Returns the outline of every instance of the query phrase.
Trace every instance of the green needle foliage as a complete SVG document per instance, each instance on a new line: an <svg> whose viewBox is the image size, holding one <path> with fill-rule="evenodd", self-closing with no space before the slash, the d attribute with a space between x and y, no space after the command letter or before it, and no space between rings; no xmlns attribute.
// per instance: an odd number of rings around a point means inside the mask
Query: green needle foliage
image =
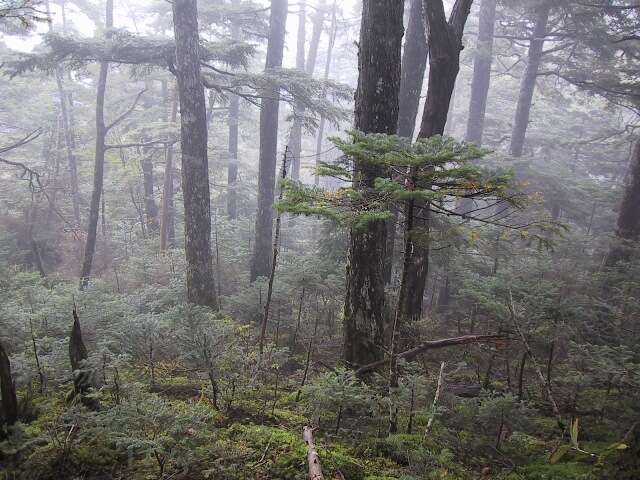
<svg viewBox="0 0 640 480"><path fill-rule="evenodd" d="M463 198L497 204L504 203L517 208L522 207L527 199L511 187L512 173L507 170L490 170L482 167L476 162L491 152L474 145L460 142L452 138L437 136L412 142L407 139L393 135L377 134L366 134L356 131L350 131L346 140L334 136L331 141L345 154L336 163L321 162L317 170L319 176L335 178L343 184L334 190L312 187L288 180L284 183L284 199L278 205L279 210L299 215L318 215L359 229L364 228L372 221L388 219L406 201L428 203L432 212L450 216L462 216L455 212L455 203ZM355 164L382 167L386 175L375 179L373 188L364 189L359 186L359 173L354 169Z"/></svg>

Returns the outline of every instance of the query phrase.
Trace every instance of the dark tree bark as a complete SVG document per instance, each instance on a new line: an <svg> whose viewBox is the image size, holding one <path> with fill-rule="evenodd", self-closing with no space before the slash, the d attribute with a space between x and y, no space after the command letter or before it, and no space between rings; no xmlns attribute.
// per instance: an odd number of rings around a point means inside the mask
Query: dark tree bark
<svg viewBox="0 0 640 480"><path fill-rule="evenodd" d="M185 220L185 248L187 264L187 292L189 301L195 304L217 308L210 241L211 225L207 145L207 131L205 97L200 71L199 54L199 40L197 14L197 0L175 0L173 4L174 32L176 44L176 73L180 104L182 173Z"/></svg>
<svg viewBox="0 0 640 480"><path fill-rule="evenodd" d="M12 425L16 422L18 415L18 406L14 382L12 377L10 361L8 355L1 343L0 345L0 392L2 395L2 420L8 425Z"/></svg>
<svg viewBox="0 0 640 480"><path fill-rule="evenodd" d="M447 22L442 1L432 1L424 0L423 5L427 25L430 67L427 96L418 138L427 138L437 135L443 135L459 69L464 28L471 8L472 0L457 0ZM402 277L396 313L400 326L421 316L422 312L422 305L429 267L429 205L409 200L405 206L405 241Z"/></svg>
<svg viewBox="0 0 640 480"><path fill-rule="evenodd" d="M69 355L73 378L75 394L80 396L82 403L87 407L96 410L99 408L98 400L87 396L93 386L93 372L89 365L87 365L88 353L82 337L81 327L75 305L72 312L74 320L69 340Z"/></svg>
<svg viewBox="0 0 640 480"><path fill-rule="evenodd" d="M482 0L480 4L479 27L474 62L474 68L471 89L471 94L466 135L465 141L481 145L484 131L485 114L490 83L496 14L497 0Z"/></svg>
<svg viewBox="0 0 640 480"><path fill-rule="evenodd" d="M512 133L510 147L511 156L518 157L522 156L529 120L536 80L543 53L543 49L544 45L549 14L551 7L551 2L545 2L538 7L535 12L535 22L532 37L529 42L528 57L527 65L521 81L519 94L514 123Z"/></svg>
<svg viewBox="0 0 640 480"><path fill-rule="evenodd" d="M632 248L636 242L640 239L640 141L635 146L631 160L629 179L619 211L616 232L617 240L611 248L607 258L606 265L613 266L620 262L629 260L633 251Z"/></svg>
<svg viewBox="0 0 640 480"><path fill-rule="evenodd" d="M91 199L86 239L84 251L84 257L80 274L80 290L84 289L88 284L91 273L93 258L95 253L99 213L104 180L104 169L106 148L105 144L108 128L105 123L104 108L109 62L100 62L100 67L97 84L96 107L96 141L95 146L94 169L93 191ZM107 29L113 28L113 0L106 0L106 16L105 25Z"/></svg>
<svg viewBox="0 0 640 480"><path fill-rule="evenodd" d="M316 67L319 45L323 29L325 14L326 16L326 11L325 0L320 0L316 8L316 12L312 21L312 33L309 48L309 53L306 62L306 71L309 75L313 75Z"/></svg>
<svg viewBox="0 0 640 480"><path fill-rule="evenodd" d="M279 90L270 88L262 92L262 96L260 116L260 144L258 186L258 208L255 227L255 242L250 274L251 281L255 281L259 276L268 277L270 270L271 258L270 254L273 234L273 208L277 162L279 99L280 95ZM282 63L285 39L285 30L288 0L271 0L269 37L265 70L282 67Z"/></svg>
<svg viewBox="0 0 640 480"><path fill-rule="evenodd" d="M355 129L367 133L396 134L399 106L398 100L401 72L401 48L403 32L404 0L363 0L358 62L359 76L355 99ZM378 360L383 356L385 326L384 309L385 303L384 280L384 265L386 250L387 227L385 221L373 221L364 230L352 229L350 233L350 244L347 271L346 297L344 312L344 356L347 364L354 367ZM364 193L373 187L374 179L386 175L381 167L355 162L354 187Z"/></svg>
<svg viewBox="0 0 640 480"><path fill-rule="evenodd" d="M410 0L410 7L409 20L406 32L402 60L402 69L399 102L398 136L413 138L420 99L426 68L428 54L428 50L423 11L422 0Z"/></svg>
<svg viewBox="0 0 640 480"><path fill-rule="evenodd" d="M413 138L420 101L428 55L428 49L423 11L422 0L410 0L409 22L406 30L402 60L402 66L399 101L398 136ZM398 219L398 213L388 222L387 253L385 265L385 284L390 284L393 268L393 256L395 248L396 232L396 226Z"/></svg>
<svg viewBox="0 0 640 480"><path fill-rule="evenodd" d="M238 162L239 118L240 104L240 98L234 95L230 97L228 116L228 126L229 130L228 139L228 155L227 186L228 190L227 195L227 214L230 220L238 219L237 192ZM237 22L233 22L231 28L232 39L237 41L241 40L241 28ZM235 8L239 7L241 0L233 0L232 5Z"/></svg>
<svg viewBox="0 0 640 480"><path fill-rule="evenodd" d="M167 144L165 147L165 159L163 191L160 226L160 250L164 251L175 245L175 217L174 194L174 187L173 180L174 176L173 157L173 144ZM175 124L177 117L177 110L178 96L177 87L174 89L173 100L169 101L169 95L167 82L163 80L163 99L165 106L164 120ZM169 107L171 110L170 117L168 114Z"/></svg>

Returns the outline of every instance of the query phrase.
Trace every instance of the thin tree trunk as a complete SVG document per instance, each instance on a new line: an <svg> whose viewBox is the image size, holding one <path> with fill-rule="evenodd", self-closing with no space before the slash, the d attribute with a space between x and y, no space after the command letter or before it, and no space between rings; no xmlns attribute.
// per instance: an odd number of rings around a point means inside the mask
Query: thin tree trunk
<svg viewBox="0 0 640 480"><path fill-rule="evenodd" d="M265 304L260 336L259 343L259 350L260 356L262 356L266 333L267 326L270 310L276 266L277 266L277 259L279 251L279 244L281 224L281 215L278 211L276 223L275 233L273 243L273 249L271 265L271 269L269 277L267 296ZM283 157L281 179L283 183L286 178L287 174L287 158L288 150L286 149ZM283 186L281 182L278 200L281 201L283 197Z"/></svg>
<svg viewBox="0 0 640 480"><path fill-rule="evenodd" d="M325 63L325 67L323 76L323 80L326 82L329 78L331 69L331 65L337 30L336 2L335 0L332 9L332 17L329 35L329 39ZM318 129L316 143L315 166L318 167L321 160L322 149L324 138L324 132L326 125L326 120L324 116L321 116ZM314 185L319 186L319 177L316 173L314 177Z"/></svg>
<svg viewBox="0 0 640 480"><path fill-rule="evenodd" d="M318 50L323 28L324 20L326 13L326 9L325 0L320 0L316 7L316 11L312 21L312 32L306 64L306 67L303 67L309 75L313 75L316 67Z"/></svg>
<svg viewBox="0 0 640 480"><path fill-rule="evenodd" d="M528 356L531 360L532 364L540 382L541 387L545 393L552 407L553 412L557 420L559 428L563 431L564 427L560 411L551 391L549 383L544 377L536 359L534 356L529 344L517 321L515 307L511 293L509 291L509 301L508 306L510 313L511 320L517 333L520 337L525 348Z"/></svg>
<svg viewBox="0 0 640 480"><path fill-rule="evenodd" d="M447 22L442 1L431 2L424 0L423 6L427 23L430 67L427 96L418 138L427 138L437 135L443 135L452 96L459 69L462 46L462 37L471 6L473 0L457 0ZM405 204L405 237L403 271L397 307L400 325L418 318L422 315L422 306L428 273L429 261L429 246L430 214L429 205L410 200Z"/></svg>
<svg viewBox="0 0 640 480"><path fill-rule="evenodd" d="M232 95L229 102L228 121L228 126L229 132L228 137L228 151L227 188L227 215L232 221L238 218L237 194L238 166L239 115L240 107L240 99L237 95ZM240 25L236 22L232 22L231 29L231 35L233 40L240 41L242 37ZM235 9L239 7L241 2L240 0L232 0L232 7Z"/></svg>
<svg viewBox="0 0 640 480"><path fill-rule="evenodd" d="M401 72L401 48L403 32L403 20L404 0L364 0L359 43L359 77L355 100L355 128L365 133L396 134L399 105L398 100ZM347 268L347 283L344 313L344 357L348 366L356 367L382 358L385 336L385 323L384 260L386 253L387 225L385 221L378 220L370 223L365 230L352 228L350 235L350 244ZM364 193L373 187L376 178L386 176L382 167L355 162L354 187Z"/></svg>
<svg viewBox="0 0 640 480"><path fill-rule="evenodd" d="M160 250L165 251L175 245L175 209L174 205L173 164L173 153L174 148L173 144L165 144L165 159L163 191L160 227ZM177 88L174 88L173 99L170 104L167 82L163 81L163 97L165 105L165 121L170 121L173 126L177 119L177 111L178 95ZM168 107L171 109L170 118L167 112Z"/></svg>
<svg viewBox="0 0 640 480"><path fill-rule="evenodd" d="M471 89L471 94L466 135L465 141L481 145L484 131L485 114L490 83L496 14L497 0L482 0L480 6L478 34L474 62L474 68Z"/></svg>
<svg viewBox="0 0 640 480"><path fill-rule="evenodd" d="M109 63L102 61L100 67L97 84L96 107L96 133L93 190L91 199L86 239L84 251L84 257L80 274L80 290L85 289L88 284L92 269L92 265L96 247L97 229L101 199L103 189L106 146L105 146L108 129L105 123L104 108ZM113 28L113 0L106 0L106 18L105 25L107 29Z"/></svg>
<svg viewBox="0 0 640 480"><path fill-rule="evenodd" d="M61 66L58 66L55 71L55 76L58 96L60 104L60 109L62 120L62 127L70 176L69 180L71 188L71 195L75 227L79 227L81 223L79 194L77 164L73 151L74 143L71 129L69 109L67 103L67 95L64 89L63 78L63 70ZM66 19L64 2L61 2L61 6L63 19L63 32L66 33ZM47 17L51 18L49 2L47 0L46 5ZM53 22L49 21L49 33L53 32Z"/></svg>
<svg viewBox="0 0 640 480"><path fill-rule="evenodd" d="M174 0L173 5L174 31L176 43L176 73L180 104L181 123L182 178L185 218L185 247L187 263L187 292L189 301L195 304L217 308L210 240L211 226L206 113L204 90L200 74L197 0Z"/></svg>
<svg viewBox="0 0 640 480"><path fill-rule="evenodd" d="M147 231L152 232L157 232L158 228L158 209L154 197L153 163L149 155L145 155L142 161L143 182L145 205L145 211L147 227Z"/></svg>
<svg viewBox="0 0 640 480"><path fill-rule="evenodd" d="M409 19L406 31L402 61L402 70L399 101L398 136L413 138L427 62L428 50L422 0L410 0L410 6Z"/></svg>
<svg viewBox="0 0 640 480"><path fill-rule="evenodd" d="M441 393L444 380L444 376L445 362L441 362L437 384L437 385L432 404L431 412L425 431L424 436L426 437L429 433L432 427L437 411L437 403L439 399Z"/></svg>
<svg viewBox="0 0 640 480"><path fill-rule="evenodd" d="M291 152L291 176L293 180L299 180L300 176L300 157L302 149L302 123L298 116L304 111L304 105L300 102L296 102L294 106L294 114L296 114L290 132L288 145ZM297 40L296 53L296 70L304 71L306 66L305 59L306 37L306 4L305 0L301 0L299 4Z"/></svg>
<svg viewBox="0 0 640 480"><path fill-rule="evenodd" d="M278 139L279 89L271 88L262 92L263 98L261 103L260 118L260 144L258 186L258 208L255 226L255 240L250 272L250 278L253 282L259 277L268 277L270 269L270 251L273 233L273 206L275 187ZM269 36L265 71L282 66L285 37L285 28L287 16L288 0L271 0Z"/></svg>
<svg viewBox="0 0 640 480"><path fill-rule="evenodd" d="M522 402L524 391L524 374L526 365L526 361L528 356L527 352L525 351L522 356L520 363L519 373L518 380L518 397L517 395L518 402Z"/></svg>
<svg viewBox="0 0 640 480"><path fill-rule="evenodd" d="M535 10L535 23L532 37L529 43L527 66L521 81L519 94L514 123L511 137L510 150L511 155L515 157L522 156L532 103L538 71L542 58L548 20L551 7L551 1L545 1Z"/></svg>

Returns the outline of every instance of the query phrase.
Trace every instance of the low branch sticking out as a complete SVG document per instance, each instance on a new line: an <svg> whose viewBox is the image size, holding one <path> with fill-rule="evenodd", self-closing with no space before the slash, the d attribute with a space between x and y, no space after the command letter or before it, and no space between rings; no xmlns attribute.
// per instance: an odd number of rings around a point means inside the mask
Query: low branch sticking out
<svg viewBox="0 0 640 480"><path fill-rule="evenodd" d="M395 358L400 359L410 360L422 353L429 350L474 343L479 343L497 341L501 340L505 337L501 335L465 335L467 336L456 337L425 342L418 346L398 354ZM374 370L386 364L390 358L377 361L361 367L356 370L356 375L361 375Z"/></svg>
<svg viewBox="0 0 640 480"><path fill-rule="evenodd" d="M313 438L313 428L309 426L305 426L303 430L303 439L307 445L308 453L307 457L308 461L308 476L309 480L324 480L321 467L319 456L316 450Z"/></svg>

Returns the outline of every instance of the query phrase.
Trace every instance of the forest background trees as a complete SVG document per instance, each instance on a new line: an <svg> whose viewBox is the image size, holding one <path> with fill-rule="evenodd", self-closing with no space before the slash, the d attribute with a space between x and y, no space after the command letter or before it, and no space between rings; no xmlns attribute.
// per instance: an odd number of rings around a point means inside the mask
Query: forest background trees
<svg viewBox="0 0 640 480"><path fill-rule="evenodd" d="M196 475L229 478L302 478L302 426L313 426L327 478L423 478L425 471L442 478L633 478L637 471L639 383L637 251L640 191L638 6L631 2L478 0L436 1L235 0L155 2L52 0L45 2L4 2L0 7L0 133L0 467L17 475L98 478L106 472L120 477Z"/></svg>

